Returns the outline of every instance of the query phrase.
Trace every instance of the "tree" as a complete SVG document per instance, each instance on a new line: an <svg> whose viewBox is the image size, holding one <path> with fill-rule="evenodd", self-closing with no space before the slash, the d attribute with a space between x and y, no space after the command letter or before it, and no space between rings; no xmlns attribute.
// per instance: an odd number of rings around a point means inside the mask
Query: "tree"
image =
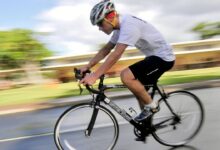
<svg viewBox="0 0 220 150"><path fill-rule="evenodd" d="M203 39L211 38L217 35L220 35L220 22L202 22L196 25L196 26L192 28L192 31L196 32L200 34L200 38Z"/></svg>
<svg viewBox="0 0 220 150"><path fill-rule="evenodd" d="M34 34L35 33L30 30L20 29L12 29L14 30L6 31L0 31L0 61L1 67L0 69L9 69L17 67L20 67L27 63L34 62L35 62L39 60L44 57L50 56L53 53L45 47L44 44L40 43L37 39L34 38Z"/></svg>
<svg viewBox="0 0 220 150"><path fill-rule="evenodd" d="M23 29L12 29L14 30L4 31L0 31L0 69L9 69L21 67L25 69L27 74L31 79L30 80L34 79L33 78L29 76L33 75L32 71L35 70L36 73L37 71L36 66L38 66L39 62L39 60L43 58L44 57L51 56L52 52L46 48L44 44L38 41L34 36L37 34L33 32L34 31Z"/></svg>

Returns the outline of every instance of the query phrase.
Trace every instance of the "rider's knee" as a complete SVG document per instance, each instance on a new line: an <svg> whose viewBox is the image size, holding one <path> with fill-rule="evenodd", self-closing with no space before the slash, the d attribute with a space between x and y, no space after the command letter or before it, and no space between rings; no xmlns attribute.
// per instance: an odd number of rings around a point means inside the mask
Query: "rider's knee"
<svg viewBox="0 0 220 150"><path fill-rule="evenodd" d="M129 72L130 73L127 67L126 69L122 70L120 74L120 76L122 83L127 84L129 81L130 83L131 78L130 80Z"/></svg>

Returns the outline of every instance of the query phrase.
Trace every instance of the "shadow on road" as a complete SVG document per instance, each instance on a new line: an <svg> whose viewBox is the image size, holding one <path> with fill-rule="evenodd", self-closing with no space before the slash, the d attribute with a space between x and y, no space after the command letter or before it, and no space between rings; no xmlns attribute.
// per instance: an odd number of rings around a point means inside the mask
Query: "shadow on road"
<svg viewBox="0 0 220 150"><path fill-rule="evenodd" d="M173 147L167 150L198 150L198 149L192 146L186 145L185 146L177 147Z"/></svg>

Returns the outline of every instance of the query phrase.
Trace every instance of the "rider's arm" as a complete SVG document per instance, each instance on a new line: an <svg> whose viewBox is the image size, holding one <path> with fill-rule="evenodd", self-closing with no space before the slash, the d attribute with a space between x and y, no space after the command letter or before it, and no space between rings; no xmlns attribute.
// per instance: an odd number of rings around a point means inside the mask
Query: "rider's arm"
<svg viewBox="0 0 220 150"><path fill-rule="evenodd" d="M127 47L128 45L120 43L118 43L115 48L115 51L112 52L101 66L94 72L97 77L98 75L98 77L105 73L108 70L118 61L123 53Z"/></svg>
<svg viewBox="0 0 220 150"><path fill-rule="evenodd" d="M86 65L87 69L89 69L96 65L97 63L107 56L110 52L115 46L116 45L110 42L108 42L105 46L101 48L95 56L89 61L88 65Z"/></svg>

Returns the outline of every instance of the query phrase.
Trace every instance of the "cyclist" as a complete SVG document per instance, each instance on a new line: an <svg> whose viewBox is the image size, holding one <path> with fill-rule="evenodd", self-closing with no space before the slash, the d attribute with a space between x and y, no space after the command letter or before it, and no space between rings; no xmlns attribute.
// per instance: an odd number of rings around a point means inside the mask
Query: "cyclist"
<svg viewBox="0 0 220 150"><path fill-rule="evenodd" d="M113 34L109 42L105 46L100 49L96 55L92 58L88 64L79 69L83 72L91 68L108 55L107 59L104 62L99 68L92 73L86 75L85 78L80 81L80 83L86 85L86 84L90 85L94 84L97 79L103 74L109 70L119 59L122 55L125 50L128 46L134 46L142 52L146 57L146 58L122 70L120 76L121 80L136 97L138 100L142 111L139 115L134 118L137 121L142 121L148 118L158 111L158 104L154 100L153 102L144 85L156 83L159 77L166 71L167 71L173 67L175 59L175 56L170 45L164 39L160 32L149 23L143 20L131 15L122 15L117 13L114 3L108 0L103 1L95 5L91 11L90 18L92 24L97 25L100 30L109 35L113 32ZM110 51L114 48L116 49L112 52Z"/></svg>

